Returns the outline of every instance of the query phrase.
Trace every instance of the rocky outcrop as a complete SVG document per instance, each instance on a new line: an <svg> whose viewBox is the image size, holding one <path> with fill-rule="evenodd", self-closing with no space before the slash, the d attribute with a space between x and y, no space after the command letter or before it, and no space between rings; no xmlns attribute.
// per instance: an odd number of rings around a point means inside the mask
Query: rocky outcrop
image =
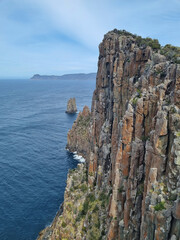
<svg viewBox="0 0 180 240"><path fill-rule="evenodd" d="M78 151L81 144L81 150L86 156L86 165L87 173L84 181L87 185L86 199L89 194L94 194L92 201L79 199L76 204L86 204L81 208L77 210L76 214L81 215L83 210L83 216L72 227L71 232L75 232L78 226L78 235L66 236L62 238L55 236L48 239L70 239L147 240L178 240L180 235L180 217L179 213L180 205L180 105L180 65L177 61L168 59L168 54L162 56L163 51L157 40L144 39L123 31L116 30L107 33L99 47L100 52L99 57L96 87L93 96L91 113L86 128L86 134L87 138L85 146L77 129L78 118L68 134L68 145L71 151ZM67 218L68 214L63 213L63 221L68 224ZM96 217L91 220L90 216L96 211ZM71 201L79 195L75 193ZM59 232L64 232L63 228L59 227ZM65 193L65 204L68 199ZM93 202L97 209L92 208ZM52 230L57 232L57 227ZM105 202L101 203L103 198Z"/></svg>
<svg viewBox="0 0 180 240"><path fill-rule="evenodd" d="M76 102L75 98L71 98L68 100L66 113L68 113L73 114L77 112Z"/></svg>
<svg viewBox="0 0 180 240"><path fill-rule="evenodd" d="M84 158L88 158L89 154L89 136L90 118L90 111L88 107L86 105L83 109L83 111L79 113L77 118L73 125L71 130L68 131L67 140L67 146L66 146L69 151L73 152L77 151L78 155L80 155L84 157Z"/></svg>

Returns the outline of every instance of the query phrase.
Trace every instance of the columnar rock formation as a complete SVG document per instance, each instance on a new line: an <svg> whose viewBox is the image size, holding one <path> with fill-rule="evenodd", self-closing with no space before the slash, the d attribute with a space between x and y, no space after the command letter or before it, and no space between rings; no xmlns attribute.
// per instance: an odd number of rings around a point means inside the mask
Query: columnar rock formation
<svg viewBox="0 0 180 240"><path fill-rule="evenodd" d="M71 98L68 100L66 113L68 113L72 114L77 112L76 102L75 98Z"/></svg>
<svg viewBox="0 0 180 240"><path fill-rule="evenodd" d="M97 80L92 102L91 116L87 126L88 131L86 144L83 145L77 132L78 118L68 136L68 145L70 149L82 152L86 155L87 180L83 179L87 184L87 188L84 194L86 200L82 200L82 196L77 189L72 197L72 201L80 194L78 204L82 206L73 211L76 221L72 223L68 219L68 214L63 215L64 227L60 224L53 229L55 237L49 239L87 239L150 240L178 240L180 235L180 109L180 65L173 60L167 59L157 41L150 41L150 39L143 39L123 31L116 31L108 32L99 47L100 52L98 66ZM77 234L67 234L68 224ZM65 204L67 193L70 189L67 185L65 196ZM98 218L98 222L90 218L91 214L94 219ZM93 203L97 206L96 211ZM93 198L88 197L93 194ZM96 217L92 213L96 213Z"/></svg>
<svg viewBox="0 0 180 240"><path fill-rule="evenodd" d="M69 130L67 137L67 149L73 152L77 151L80 156L87 157L85 156L89 155L89 132L90 118L91 116L89 108L86 105L83 109L83 111L79 113L77 118L73 125L71 130Z"/></svg>

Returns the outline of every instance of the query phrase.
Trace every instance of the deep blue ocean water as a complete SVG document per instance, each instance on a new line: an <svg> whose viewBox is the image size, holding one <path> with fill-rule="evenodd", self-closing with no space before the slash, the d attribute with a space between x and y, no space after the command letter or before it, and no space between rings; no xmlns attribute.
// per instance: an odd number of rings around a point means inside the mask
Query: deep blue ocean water
<svg viewBox="0 0 180 240"><path fill-rule="evenodd" d="M67 133L78 115L69 115L65 113L67 102L70 97L75 97L78 110L82 110L84 105L91 106L92 93L95 88L95 81L44 81L22 80L0 80L0 240L34 240L42 229L51 223L63 200L68 169L76 167L78 162L73 157L73 155L65 150L67 139Z"/></svg>

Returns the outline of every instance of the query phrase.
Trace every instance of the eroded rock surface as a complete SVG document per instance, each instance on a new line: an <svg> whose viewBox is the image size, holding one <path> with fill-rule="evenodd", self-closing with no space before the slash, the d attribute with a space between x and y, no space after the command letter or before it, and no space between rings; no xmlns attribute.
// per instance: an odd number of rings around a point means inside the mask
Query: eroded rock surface
<svg viewBox="0 0 180 240"><path fill-rule="evenodd" d="M78 154L86 158L88 158L89 154L89 136L90 118L91 116L89 108L86 105L83 109L83 111L78 114L77 118L72 127L72 129L68 131L67 140L67 146L66 146L69 151L74 152L76 151Z"/></svg>
<svg viewBox="0 0 180 240"><path fill-rule="evenodd" d="M95 197L83 213L83 217L72 224L71 232L78 234L60 237L64 230L61 224L53 229L53 234L59 231L59 235L53 235L48 239L75 239L142 240L178 240L180 235L180 112L180 64L167 60L166 56L160 54L159 45L152 45L140 44L137 37L125 32L111 31L104 36L104 40L99 47L100 51L96 86L93 96L91 114L88 113L88 124L83 128L84 123L79 120L83 115L79 115L68 135L68 146L70 150L83 152L87 160L86 165L87 173L85 181L87 185L87 192L83 198L92 193ZM70 217L66 211L67 207L64 207L63 220L68 226ZM65 192L65 205L69 200L73 201L78 196L78 192L69 198ZM76 200L76 205L85 204L82 196ZM99 199L106 199L105 203L97 202L102 191L105 195ZM95 211L97 221L92 220L88 217ZM86 129L85 137L78 132L80 128ZM77 210L76 215L82 213L83 208ZM98 206L96 210L92 207L93 203Z"/></svg>
<svg viewBox="0 0 180 240"><path fill-rule="evenodd" d="M68 113L73 114L77 112L76 102L75 98L71 98L68 100L66 113Z"/></svg>

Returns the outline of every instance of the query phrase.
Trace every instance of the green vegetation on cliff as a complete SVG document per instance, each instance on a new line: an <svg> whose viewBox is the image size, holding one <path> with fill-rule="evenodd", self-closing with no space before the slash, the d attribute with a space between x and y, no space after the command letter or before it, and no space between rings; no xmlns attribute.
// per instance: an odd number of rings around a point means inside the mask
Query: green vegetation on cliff
<svg viewBox="0 0 180 240"><path fill-rule="evenodd" d="M144 38L135 34L133 34L129 32L124 30L120 30L114 29L113 31L116 33L120 34L118 35L130 36L134 38L135 39L138 46L139 47L145 47L149 46L155 51L161 50L160 51L160 53L165 56L166 56L167 60L169 60L175 63L176 63L180 64L180 47L173 46L169 44L165 45L164 47L159 43L158 39L153 39L149 37Z"/></svg>

